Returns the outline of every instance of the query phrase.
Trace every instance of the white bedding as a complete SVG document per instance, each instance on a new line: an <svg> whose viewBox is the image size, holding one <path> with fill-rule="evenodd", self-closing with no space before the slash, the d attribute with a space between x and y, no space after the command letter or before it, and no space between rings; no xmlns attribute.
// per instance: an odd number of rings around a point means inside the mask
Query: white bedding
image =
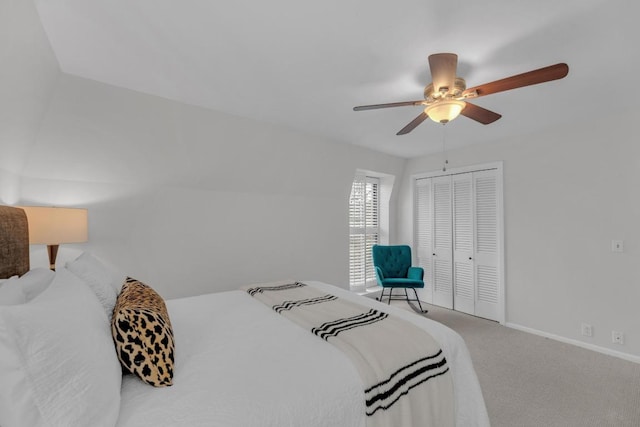
<svg viewBox="0 0 640 427"><path fill-rule="evenodd" d="M283 427L298 427L365 427L365 420L362 382L356 369L339 350L283 317L241 290L166 301L175 335L176 355L173 387L153 388L130 375L123 378L121 410L117 426L124 427L165 426ZM457 426L489 426L489 421L477 378L465 344L459 335L443 325L397 308L388 306L327 284L305 281L340 297L395 314L427 330L441 345L451 366L454 384Z"/></svg>

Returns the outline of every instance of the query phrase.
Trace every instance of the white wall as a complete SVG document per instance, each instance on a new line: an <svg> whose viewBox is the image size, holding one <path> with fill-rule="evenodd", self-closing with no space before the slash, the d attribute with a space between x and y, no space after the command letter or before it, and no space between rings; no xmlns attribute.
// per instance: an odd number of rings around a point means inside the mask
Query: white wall
<svg viewBox="0 0 640 427"><path fill-rule="evenodd" d="M0 0L0 157L0 171L19 173L22 169L25 157L35 140L53 88L60 73L58 64L40 22L32 1L16 0ZM6 191L13 193L14 189L9 189L5 179L7 175L0 175L0 199L8 203L2 195Z"/></svg>
<svg viewBox="0 0 640 427"><path fill-rule="evenodd" d="M88 207L90 243L60 246L58 266L87 249L130 274L147 281L167 297L230 289L246 283L287 278L323 280L347 287L348 275L348 194L356 169L367 169L400 176L406 160L318 138L274 125L252 121L62 74L31 1L0 0L0 203ZM46 252L43 246L32 246L32 267L47 266ZM391 235L395 233L395 193L391 200Z"/></svg>
<svg viewBox="0 0 640 427"><path fill-rule="evenodd" d="M17 174L6 170L0 169L0 204L7 204L11 205L17 203L20 197L19 195L20 191L20 176Z"/></svg>
<svg viewBox="0 0 640 427"><path fill-rule="evenodd" d="M640 299L640 249L638 245L640 238L640 151L635 124L640 118L640 111L602 121L597 119L489 145L458 150L449 153L450 168L504 160L504 181L507 323L634 355L640 356L640 333L638 312ZM437 170L442 167L442 155L411 159L406 166L399 202L399 238L411 241L413 235L410 178L413 174ZM624 331L626 338L625 346L611 344L611 330ZM611 239L624 239L625 253L611 253ZM594 325L594 338L581 337L581 322Z"/></svg>
<svg viewBox="0 0 640 427"><path fill-rule="evenodd" d="M36 141L26 157L20 180L21 204L79 206L89 208L90 242L84 245L61 246L58 266L85 248L143 281L147 281L167 298L235 288L241 284L290 278L322 280L348 287L348 196L356 168L402 176L405 160L357 147L336 143L270 124L257 122L63 74L59 79L39 129ZM47 265L44 248L34 248L31 266ZM395 194L391 208L392 236L395 232Z"/></svg>

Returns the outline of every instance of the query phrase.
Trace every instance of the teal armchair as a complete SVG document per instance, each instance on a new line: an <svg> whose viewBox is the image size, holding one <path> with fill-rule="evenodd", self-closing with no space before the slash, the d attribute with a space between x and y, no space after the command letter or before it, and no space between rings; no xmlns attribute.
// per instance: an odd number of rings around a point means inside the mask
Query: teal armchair
<svg viewBox="0 0 640 427"><path fill-rule="evenodd" d="M388 290L388 304L392 300L400 299L408 301L417 301L421 312L426 312L422 307L416 289L425 287L423 282L424 270L420 267L415 267L411 266L412 259L411 252L411 248L407 245L397 245L393 246L373 245L372 252L373 264L375 268L378 285L383 288L380 302L385 298L385 291ZM404 288L405 298L394 298L392 294L395 288ZM407 289L413 289L415 299L409 299Z"/></svg>

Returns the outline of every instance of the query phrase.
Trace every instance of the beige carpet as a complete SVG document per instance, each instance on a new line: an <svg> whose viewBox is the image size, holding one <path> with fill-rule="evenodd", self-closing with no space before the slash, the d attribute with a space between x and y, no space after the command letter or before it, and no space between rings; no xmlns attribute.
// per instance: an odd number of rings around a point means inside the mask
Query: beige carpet
<svg viewBox="0 0 640 427"><path fill-rule="evenodd" d="M467 343L482 388L490 419L493 427L537 427L560 426L564 427L611 426L640 426L640 365L564 343L504 327L497 323L422 303L429 311L425 316L449 326L460 334ZM411 310L406 302L392 301L393 305Z"/></svg>

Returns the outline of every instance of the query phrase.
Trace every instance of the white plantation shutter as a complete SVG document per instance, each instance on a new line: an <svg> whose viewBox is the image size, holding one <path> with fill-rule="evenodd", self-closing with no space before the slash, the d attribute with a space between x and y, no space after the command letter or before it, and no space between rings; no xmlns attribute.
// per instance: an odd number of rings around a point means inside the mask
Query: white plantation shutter
<svg viewBox="0 0 640 427"><path fill-rule="evenodd" d="M365 176L356 176L353 183L349 203L350 249L349 247L350 286L362 286L366 280L364 255L365 251L364 216L365 202L364 204L365 184Z"/></svg>
<svg viewBox="0 0 640 427"><path fill-rule="evenodd" d="M354 180L349 201L350 246L349 251L350 273L350 287L364 287L375 283L375 274L371 254L371 249L374 244L378 244L380 231L379 222L379 178L357 176Z"/></svg>

